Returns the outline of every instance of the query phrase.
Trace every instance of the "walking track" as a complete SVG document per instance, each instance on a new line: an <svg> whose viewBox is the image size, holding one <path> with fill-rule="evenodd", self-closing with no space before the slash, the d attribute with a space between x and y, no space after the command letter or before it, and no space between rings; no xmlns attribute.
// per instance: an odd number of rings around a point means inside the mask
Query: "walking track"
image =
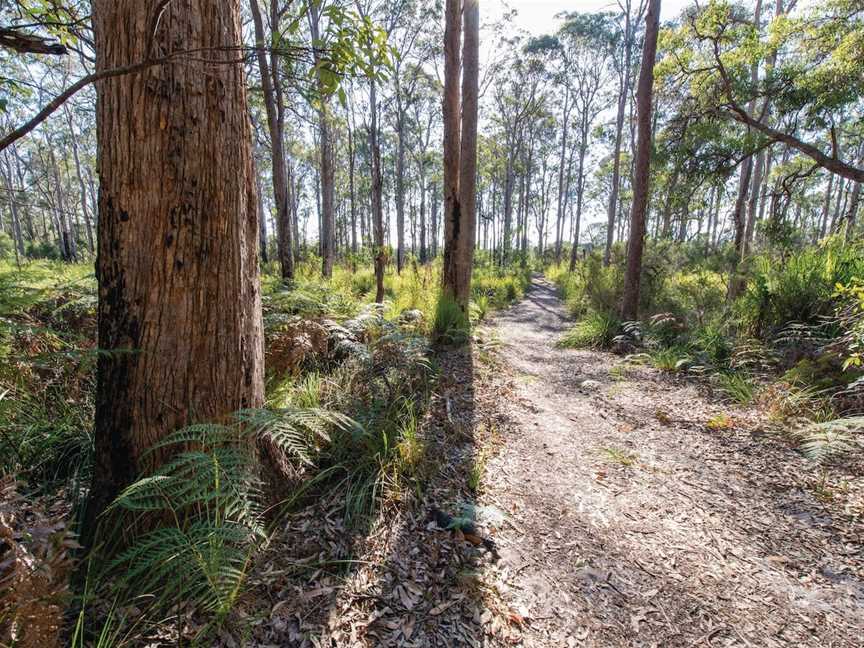
<svg viewBox="0 0 864 648"><path fill-rule="evenodd" d="M861 475L831 472L834 499L815 488L819 474L779 435L758 426L758 417L708 399L692 381L678 381L655 370L631 365L609 353L555 349L555 340L572 325L552 285L538 279L523 302L498 316L491 329L505 343L500 355L515 377L515 398L506 406L512 423L497 454L487 463L484 500L509 514L496 535L502 558L487 575L511 609L521 636L507 638L527 646L803 646L864 646L864 558L862 554L861 503L847 496L851 484L860 493Z"/></svg>

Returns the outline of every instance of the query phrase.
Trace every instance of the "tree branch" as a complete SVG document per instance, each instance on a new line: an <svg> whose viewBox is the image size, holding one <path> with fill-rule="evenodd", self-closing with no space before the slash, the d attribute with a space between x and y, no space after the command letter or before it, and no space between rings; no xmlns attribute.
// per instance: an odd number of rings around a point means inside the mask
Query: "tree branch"
<svg viewBox="0 0 864 648"><path fill-rule="evenodd" d="M165 63L168 59L163 58L143 62L123 67L106 70L85 76L64 91L56 97L31 119L4 137L0 141L0 151L4 150L33 130L61 107L67 101L80 91L91 84L105 79L139 72L151 67Z"/></svg>
<svg viewBox="0 0 864 648"><path fill-rule="evenodd" d="M783 143L798 150L812 159L822 167L838 175L856 182L864 182L864 170L841 161L824 153L817 147L801 140L794 136L775 129L749 116L745 111L738 109L733 105L726 115L758 131L773 141Z"/></svg>
<svg viewBox="0 0 864 648"><path fill-rule="evenodd" d="M5 27L0 27L0 47L13 50L20 53L44 54L57 55L64 55L68 53L67 48L61 44L53 41L47 38L25 33L17 29Z"/></svg>

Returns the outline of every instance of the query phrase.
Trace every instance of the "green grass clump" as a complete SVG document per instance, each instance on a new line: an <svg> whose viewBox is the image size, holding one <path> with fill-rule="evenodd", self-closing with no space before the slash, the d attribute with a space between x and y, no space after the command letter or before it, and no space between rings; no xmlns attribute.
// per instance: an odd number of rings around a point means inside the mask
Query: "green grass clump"
<svg viewBox="0 0 864 648"><path fill-rule="evenodd" d="M650 360L654 367L662 371L671 373L679 371L685 368L692 360L686 349L679 347L663 347L657 349L650 353Z"/></svg>
<svg viewBox="0 0 864 648"><path fill-rule="evenodd" d="M614 314L601 312L590 312L584 317L558 341L557 346L564 348L594 348L601 349L610 347L614 339L620 331L621 327L619 319Z"/></svg>
<svg viewBox="0 0 864 648"><path fill-rule="evenodd" d="M719 372L716 376L718 390L729 399L734 402L741 405L749 405L754 401L756 393L756 386L752 379L747 375L739 372Z"/></svg>
<svg viewBox="0 0 864 648"><path fill-rule="evenodd" d="M433 333L435 340L446 344L460 344L467 341L471 328L470 319L455 300L449 297L442 295L439 299L434 318Z"/></svg>

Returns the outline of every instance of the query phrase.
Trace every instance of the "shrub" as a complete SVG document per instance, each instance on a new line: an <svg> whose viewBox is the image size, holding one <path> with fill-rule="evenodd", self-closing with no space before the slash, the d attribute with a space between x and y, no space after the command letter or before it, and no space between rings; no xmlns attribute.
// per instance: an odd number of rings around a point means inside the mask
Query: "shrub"
<svg viewBox="0 0 864 648"><path fill-rule="evenodd" d="M836 302L836 288L838 284L848 285L857 277L864 277L864 252L860 245L843 245L841 241L830 240L821 247L807 249L788 254L781 262L765 254L754 260L752 275L745 293L735 304L737 314L746 331L750 334L763 339L773 337L790 323L795 322L807 325L817 325L834 314Z"/></svg>
<svg viewBox="0 0 864 648"><path fill-rule="evenodd" d="M255 553L267 539L265 516L266 501L261 484L257 457L260 446L291 460L310 464L320 441L329 441L330 430L354 428L355 424L342 415L321 410L286 409L277 411L251 410L238 413L234 423L224 425L208 424L194 425L174 433L148 451L175 449L174 458L123 491L105 514L104 547L126 547L108 563L108 572L99 580L108 583L104 576L113 576L112 588L128 600L149 598L152 613L182 603L213 614L216 626L225 620L241 594Z"/></svg>
<svg viewBox="0 0 864 648"><path fill-rule="evenodd" d="M680 347L664 347L653 351L650 355L652 364L659 370L667 372L676 372L686 367L692 360L686 348Z"/></svg>
<svg viewBox="0 0 864 648"><path fill-rule="evenodd" d="M0 231L0 259L6 259L11 258L14 254L15 249L13 240L9 235L2 231Z"/></svg>

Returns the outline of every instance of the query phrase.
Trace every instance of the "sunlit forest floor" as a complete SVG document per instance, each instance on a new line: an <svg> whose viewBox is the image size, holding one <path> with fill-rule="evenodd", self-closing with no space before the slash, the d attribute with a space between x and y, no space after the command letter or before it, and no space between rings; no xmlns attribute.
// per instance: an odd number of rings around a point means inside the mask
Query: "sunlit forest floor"
<svg viewBox="0 0 864 648"><path fill-rule="evenodd" d="M694 646L855 646L864 628L864 558L861 551L864 474L860 451L809 455L791 417L776 415L778 397L790 400L794 391L767 374L701 370L694 359L702 348L636 346L633 335L603 338L602 311L579 315L570 304L581 289L603 290L604 281L546 270L562 291L524 264L502 269L481 261L476 271L470 336L450 327L452 314L437 305L438 263L388 273L385 306L372 306L373 276L366 266L339 265L331 282L321 281L313 260L288 289L271 274L264 278L268 410L343 413L356 423L300 440L303 460L291 461L280 502L261 515L262 534L223 544L186 570L176 568L188 555L159 545L128 560L79 553L75 539L91 474L96 282L89 267L44 262L1 271L0 421L3 449L3 535L16 551L12 565L35 564L41 595L3 609L43 620L43 634L74 646L203 645L248 646ZM815 449L844 449L847 436L831 433ZM170 532L191 544L194 528L181 523ZM217 523L207 530L209 542L223 531Z"/></svg>
<svg viewBox="0 0 864 648"><path fill-rule="evenodd" d="M864 530L859 513L864 502L864 484L860 461L841 462L817 471L793 448L783 426L772 425L758 408L734 406L706 384L678 378L601 351L555 349L555 342L570 326L567 312L549 283L537 282L520 304L497 317L493 329L505 343L500 356L514 383L512 398L506 400L510 421L498 452L486 465L483 501L508 513L497 534L502 560L488 572L488 587L503 593L517 621L502 633L531 646L717 645L752 646L858 646L864 617L864 561L860 543Z"/></svg>

